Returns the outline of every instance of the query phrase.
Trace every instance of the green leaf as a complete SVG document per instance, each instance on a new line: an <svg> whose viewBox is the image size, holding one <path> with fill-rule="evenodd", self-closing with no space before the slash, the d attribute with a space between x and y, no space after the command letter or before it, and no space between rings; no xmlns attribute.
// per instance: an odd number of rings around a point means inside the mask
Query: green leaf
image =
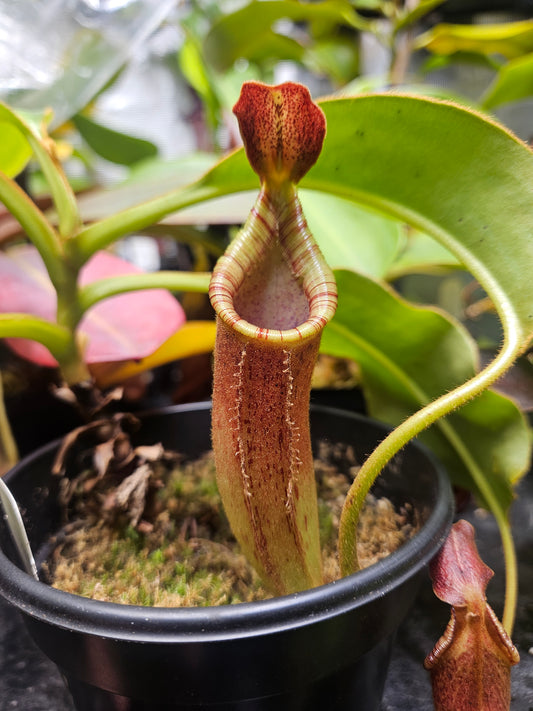
<svg viewBox="0 0 533 711"><path fill-rule="evenodd" d="M321 105L326 115L328 129L322 153L317 163L301 183L302 188L335 195L366 205L409 224L437 240L471 271L492 299L507 331L512 330L522 350L528 346L533 330L533 281L527 276L533 272L533 246L530 235L533 222L533 155L530 149L505 129L488 118L466 108L426 98L403 95L385 94L323 101ZM244 152L239 151L220 163L188 191L187 202L251 188L258 181L246 162Z"/></svg>
<svg viewBox="0 0 533 711"><path fill-rule="evenodd" d="M228 69L238 59L243 57L249 60L256 61L267 58L299 59L303 57L304 47L294 40L277 32L273 27L278 20L289 19L298 22L325 22L345 25L358 29L365 28L367 24L353 9L350 3L343 0L327 0L311 3L294 2L286 0L254 0L242 8L225 16L213 26L205 41L204 52L208 62L221 71Z"/></svg>
<svg viewBox="0 0 533 711"><path fill-rule="evenodd" d="M2 138L0 145L0 170L10 177L15 177L25 168L32 155L32 148L28 138L30 127L37 137L38 129L44 119L42 113L18 111L16 115L8 106L0 104L0 134Z"/></svg>
<svg viewBox="0 0 533 711"><path fill-rule="evenodd" d="M352 0L351 4L358 10L375 10L379 11L383 13L387 4L388 0Z"/></svg>
<svg viewBox="0 0 533 711"><path fill-rule="evenodd" d="M423 62L421 70L424 76L434 71L438 71L454 65L479 67L497 72L501 66L501 58L497 58L493 55L486 55L473 52L463 51L459 51L452 54L432 54Z"/></svg>
<svg viewBox="0 0 533 711"><path fill-rule="evenodd" d="M401 227L399 223L383 216L365 209L347 200L330 195L301 190L300 198L308 224L328 263L333 269L342 267L355 270L371 276L383 277L391 266L398 251L401 239Z"/></svg>
<svg viewBox="0 0 533 711"><path fill-rule="evenodd" d="M146 140L124 134L113 130L95 122L82 114L78 114L72 119L78 131L90 147L103 158L114 163L128 166L157 155L157 147L152 143Z"/></svg>
<svg viewBox="0 0 533 711"><path fill-rule="evenodd" d="M481 101L483 108L490 109L502 104L517 101L529 97L533 95L533 53L532 53L511 61L503 66L494 80L488 88Z"/></svg>
<svg viewBox="0 0 533 711"><path fill-rule="evenodd" d="M339 295L339 304L336 315L324 331L321 350L332 355L356 360L360 368L365 397L370 414L393 425L397 425L423 406L473 376L477 365L477 350L473 341L462 327L444 314L431 309L413 306L379 283L361 275L342 270L336 272ZM475 491L477 487L471 476L471 457L484 473L502 505L507 508L512 500L512 486L528 467L529 449L528 428L517 406L511 401L493 392L487 391L479 397L434 426L420 436L442 460L455 483Z"/></svg>
<svg viewBox="0 0 533 711"><path fill-rule="evenodd" d="M30 144L18 128L8 121L4 120L3 112L0 106L0 133L2 140L0 143L0 170L10 177L14 177L20 173L25 167L31 158L32 152Z"/></svg>
<svg viewBox="0 0 533 711"><path fill-rule="evenodd" d="M438 273L444 270L460 267L460 263L450 251L441 244L427 235L414 230L409 230L404 246L386 274L388 281L413 273Z"/></svg>
<svg viewBox="0 0 533 711"><path fill-rule="evenodd" d="M469 269L492 298L505 326L514 330L522 348L528 345L533 329L533 282L528 276L533 271L533 246L530 236L533 214L533 155L528 147L494 122L465 108L428 99L407 96L380 95L323 102L328 130L322 154L314 168L302 182L303 187L336 194L388 213L437 239Z"/></svg>
<svg viewBox="0 0 533 711"><path fill-rule="evenodd" d="M533 281L527 276L533 272L533 245L530 236L533 215L533 154L527 146L489 118L463 107L430 99L405 95L383 94L322 101L328 127L322 155L301 184L301 188L339 196L367 206L409 224L439 241L467 267L493 300L507 333L513 332L514 348L526 349L533 329ZM106 247L120 234L147 226L177 210L237 192L257 189L258 179L248 164L242 149L222 161L195 183L86 228L78 234L82 254Z"/></svg>
<svg viewBox="0 0 533 711"><path fill-rule="evenodd" d="M412 10L405 10L401 13L400 18L396 23L394 30L396 32L415 23L444 2L444 0L420 0Z"/></svg>
<svg viewBox="0 0 533 711"><path fill-rule="evenodd" d="M328 129L321 157L301 183L302 188L338 196L367 206L409 224L439 241L466 266L493 300L507 334L512 333L513 349L526 349L533 331L533 281L528 277L533 271L533 244L530 237L533 220L533 154L529 148L496 122L464 107L431 99L405 95L383 94L327 100L321 103L326 115ZM248 164L243 150L239 150L222 161L194 184L84 228L77 237L82 255L105 247L120 235L147 226L177 210L237 192L257 189L258 179Z"/></svg>
<svg viewBox="0 0 533 711"><path fill-rule="evenodd" d="M221 108L221 103L216 88L216 84L211 78L202 53L199 41L190 33L188 33L178 55L179 66L184 76L197 93L201 98L205 108L206 112L207 121L210 127L214 128L218 125Z"/></svg>
<svg viewBox="0 0 533 711"><path fill-rule="evenodd" d="M102 189L96 189L79 196L78 203L83 222L92 222L113 215L118 211L125 210L138 204L172 190L176 191L188 183L196 180L216 163L216 156L206 153L196 153L189 156L174 160L162 160L158 158L152 158L132 166L127 179L115 186Z"/></svg>
<svg viewBox="0 0 533 711"><path fill-rule="evenodd" d="M439 24L419 37L414 44L417 49L424 48L437 54L452 54L456 52L474 52L487 55L492 54L499 54L509 59L516 58L533 50L533 19L524 21L481 25L469 25Z"/></svg>
<svg viewBox="0 0 533 711"><path fill-rule="evenodd" d="M332 81L343 87L359 73L359 48L356 38L350 35L342 36L335 32L326 37L316 39L312 46L307 48L303 58L303 64L318 74L325 74Z"/></svg>

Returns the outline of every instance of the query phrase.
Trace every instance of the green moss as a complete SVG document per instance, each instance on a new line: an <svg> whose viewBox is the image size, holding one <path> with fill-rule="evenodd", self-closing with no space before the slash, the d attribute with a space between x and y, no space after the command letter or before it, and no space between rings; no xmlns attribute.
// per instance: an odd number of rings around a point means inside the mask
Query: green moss
<svg viewBox="0 0 533 711"><path fill-rule="evenodd" d="M172 470L155 496L150 520L142 519L138 528L106 520L101 516L89 518L83 527L73 526L65 541L54 553L49 570L55 586L74 593L98 599L138 605L169 606L195 606L228 604L263 599L267 596L255 572L242 555L232 535L222 509L217 490L214 466L210 455L194 463L181 465ZM324 553L324 572L327 582L338 577L336 550L338 522L343 501L350 482L336 467L330 464L316 463L320 494L319 509L321 540ZM375 525L376 511L369 513L369 520ZM387 516L394 518L394 513L387 509Z"/></svg>
<svg viewBox="0 0 533 711"><path fill-rule="evenodd" d="M149 557L151 562L156 566L161 565L164 563L165 559L165 555L163 551L159 548L158 548L151 553Z"/></svg>
<svg viewBox="0 0 533 711"><path fill-rule="evenodd" d="M335 546L337 535L337 528L335 525L334 517L328 505L323 501L319 501L319 519L320 541L322 548Z"/></svg>

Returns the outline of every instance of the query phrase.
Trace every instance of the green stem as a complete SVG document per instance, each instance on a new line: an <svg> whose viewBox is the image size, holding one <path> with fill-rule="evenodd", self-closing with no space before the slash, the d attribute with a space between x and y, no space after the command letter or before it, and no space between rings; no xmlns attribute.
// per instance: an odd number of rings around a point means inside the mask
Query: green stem
<svg viewBox="0 0 533 711"><path fill-rule="evenodd" d="M21 313L11 313L7 314L0 314L0 338L25 338L37 341L48 348L55 357L64 355L68 350L71 336L68 330L46 320L29 314Z"/></svg>
<svg viewBox="0 0 533 711"><path fill-rule="evenodd" d="M40 210L19 186L0 172L0 199L11 213L19 222L41 256L57 296L57 320L59 325L65 327L73 332L81 316L77 294L77 285L78 269L72 266L66 257L60 238L58 234Z"/></svg>
<svg viewBox="0 0 533 711"><path fill-rule="evenodd" d="M19 456L17 446L10 426L4 401L2 377L0 372L0 460L2 455L5 456L5 463L10 467L14 465L18 460Z"/></svg>
<svg viewBox="0 0 533 711"><path fill-rule="evenodd" d="M46 130L46 117L40 131L24 120L7 105L1 105L2 114L7 115L9 122L15 126L29 142L48 183L59 218L59 235L63 238L71 237L73 233L80 223L79 214L75 195L64 173L57 155L54 141L48 137Z"/></svg>
<svg viewBox="0 0 533 711"><path fill-rule="evenodd" d="M500 377L511 366L522 347L519 324L507 313L508 319L504 323L507 327L504 345L496 359L483 370L464 384L434 401L411 416L386 437L364 463L347 496L341 519L339 535L339 552L342 575L347 575L358 568L356 541L358 515L365 498L376 478L390 460L413 438L430 425L480 394ZM506 558L507 587L504 614L506 629L512 627L516 603L517 573L514 547L506 522L505 514L490 488L486 484L483 474L474 466L472 473L476 484L496 517L504 543L504 551Z"/></svg>
<svg viewBox="0 0 533 711"><path fill-rule="evenodd" d="M63 276L62 262L63 258L63 252L61 242L57 233L40 210L18 185L7 177L4 173L0 172L0 200L10 212L18 221L41 255L51 279L53 283L62 280Z"/></svg>
<svg viewBox="0 0 533 711"><path fill-rule="evenodd" d="M81 309L84 313L96 303L111 296L132 291L151 289L167 289L174 292L179 291L207 293L211 276L211 272L190 272L162 271L160 272L124 275L95 281L80 289L78 296Z"/></svg>
<svg viewBox="0 0 533 711"><path fill-rule="evenodd" d="M85 263L94 253L109 246L120 237L133 232L144 229L172 213L189 206L240 190L240 186L233 186L227 189L205 183L200 182L134 207L130 208L111 216L82 229L71 243L73 257L80 265Z"/></svg>
<svg viewBox="0 0 533 711"><path fill-rule="evenodd" d="M90 377L81 357L80 351L73 333L67 328L34 316L22 313L12 313L10 314L0 314L0 338L26 338L39 342L47 348L57 360L63 375L68 383L80 382Z"/></svg>
<svg viewBox="0 0 533 711"><path fill-rule="evenodd" d="M50 189L58 217L58 229L62 238L70 238L81 223L80 219L76 197L64 173L60 162L55 153L55 147L52 139L47 138L43 139L37 137L30 131L27 135Z"/></svg>
<svg viewBox="0 0 533 711"><path fill-rule="evenodd" d="M500 532L502 543L505 562L505 572L506 580L504 608L502 618L502 625L511 638L515 620L518 595L518 569L516 553L512 532L509 521L505 513L499 508L493 511Z"/></svg>

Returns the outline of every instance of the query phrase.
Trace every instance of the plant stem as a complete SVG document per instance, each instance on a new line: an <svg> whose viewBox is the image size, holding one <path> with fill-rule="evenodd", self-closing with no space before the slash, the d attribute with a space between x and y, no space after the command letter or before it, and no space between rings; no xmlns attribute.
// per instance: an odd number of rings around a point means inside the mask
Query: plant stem
<svg viewBox="0 0 533 711"><path fill-rule="evenodd" d="M5 458L5 463L9 468L17 462L19 457L17 447L9 422L7 414L3 392L3 387L2 378L0 372L0 477L1 473L2 458Z"/></svg>
<svg viewBox="0 0 533 711"><path fill-rule="evenodd" d="M348 494L341 518L339 537L339 552L342 575L347 575L358 568L356 541L359 511L368 492L379 474L397 452L424 429L478 395L497 380L512 364L522 347L520 326L508 315L509 321L505 321L506 335L503 347L497 357L483 370L464 384L444 395L420 410L407 419L385 438L364 463ZM504 543L504 550L506 561L507 586L504 615L504 626L508 629L512 627L516 603L517 575L515 553L505 514L495 496L486 484L482 473L475 466L472 474L481 494L485 497L488 505L496 517Z"/></svg>
<svg viewBox="0 0 533 711"><path fill-rule="evenodd" d="M57 295L57 325L51 324L43 320L21 315L5 314L0 325L0 332L3 337L23 337L38 341L47 347L58 361L64 376L68 382L87 379L89 376L76 340L75 329L82 315L77 292L78 268L72 266L65 254L61 238L54 228L35 204L16 183L0 172L0 199L11 213L19 222L40 254ZM32 142L36 151L52 173L53 164L52 159L33 137ZM66 205L64 227L67 223L73 226L76 222L76 212ZM56 192L63 196L56 199L68 202L69 188L56 188ZM56 182L63 180L61 169L56 167Z"/></svg>
<svg viewBox="0 0 533 711"><path fill-rule="evenodd" d="M47 135L47 121L50 115L44 117L39 130L23 119L7 105L1 105L2 114L7 116L8 121L18 129L28 141L36 157L48 183L59 218L59 235L63 238L70 238L80 223L79 214L75 195L62 168L60 161L57 155L55 142Z"/></svg>
<svg viewBox="0 0 533 711"><path fill-rule="evenodd" d="M236 191L240 188L233 186L227 190L206 182L202 187L202 180L200 182L123 211L102 220L82 229L67 247L71 250L72 257L78 265L82 265L96 252L107 247L119 238L132 232L144 229L170 214L186 207Z"/></svg>
<svg viewBox="0 0 533 711"><path fill-rule="evenodd" d="M90 377L81 357L79 347L73 334L68 328L28 314L20 313L12 313L10 314L0 314L0 338L26 338L39 342L47 348L57 360L64 376L68 383L82 382Z"/></svg>
<svg viewBox="0 0 533 711"><path fill-rule="evenodd" d="M502 616L502 624L508 635L512 636L515 619L518 596L518 567L515 546L509 521L504 512L500 508L492 511L498 525L501 537L505 562L505 576L506 578L504 608Z"/></svg>
<svg viewBox="0 0 533 711"><path fill-rule="evenodd" d="M80 308L84 312L99 301L118 294L139 290L154 289L167 289L174 292L181 291L207 293L211 276L211 272L194 272L160 271L160 272L126 275L108 278L92 282L79 290L78 297Z"/></svg>
<svg viewBox="0 0 533 711"><path fill-rule="evenodd" d="M4 173L0 172L0 200L21 225L30 238L42 257L48 272L53 283L63 278L62 262L63 258L63 252L61 242L57 233L36 205L16 183L8 178Z"/></svg>
<svg viewBox="0 0 533 711"><path fill-rule="evenodd" d="M30 131L28 138L50 188L54 204L57 211L59 235L65 239L71 237L80 224L80 220L76 197L70 185L57 156L54 141L47 137L39 138Z"/></svg>

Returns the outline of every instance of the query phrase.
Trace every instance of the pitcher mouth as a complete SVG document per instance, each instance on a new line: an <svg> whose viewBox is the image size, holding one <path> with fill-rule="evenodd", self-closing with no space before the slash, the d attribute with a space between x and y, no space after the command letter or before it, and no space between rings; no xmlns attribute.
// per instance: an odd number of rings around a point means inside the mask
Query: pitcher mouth
<svg viewBox="0 0 533 711"><path fill-rule="evenodd" d="M333 316L337 305L337 289L333 274L324 260L308 229L294 185L288 184L283 188L284 198L281 204L274 199L268 186L263 185L256 202L243 228L214 269L209 290L212 305L221 321L232 330L247 339L284 347L290 344L297 344L316 337ZM242 287L247 288L251 294L255 288L257 293L266 287L269 275L260 273L261 265L267 263L269 255L277 249L293 284L288 284L287 303L274 306L270 310L289 308L295 308L294 325L289 328L278 328L267 325L268 319L259 307L253 321L246 315L246 298L240 294ZM302 303L298 311L293 302L301 297ZM258 284L246 285L255 278Z"/></svg>

